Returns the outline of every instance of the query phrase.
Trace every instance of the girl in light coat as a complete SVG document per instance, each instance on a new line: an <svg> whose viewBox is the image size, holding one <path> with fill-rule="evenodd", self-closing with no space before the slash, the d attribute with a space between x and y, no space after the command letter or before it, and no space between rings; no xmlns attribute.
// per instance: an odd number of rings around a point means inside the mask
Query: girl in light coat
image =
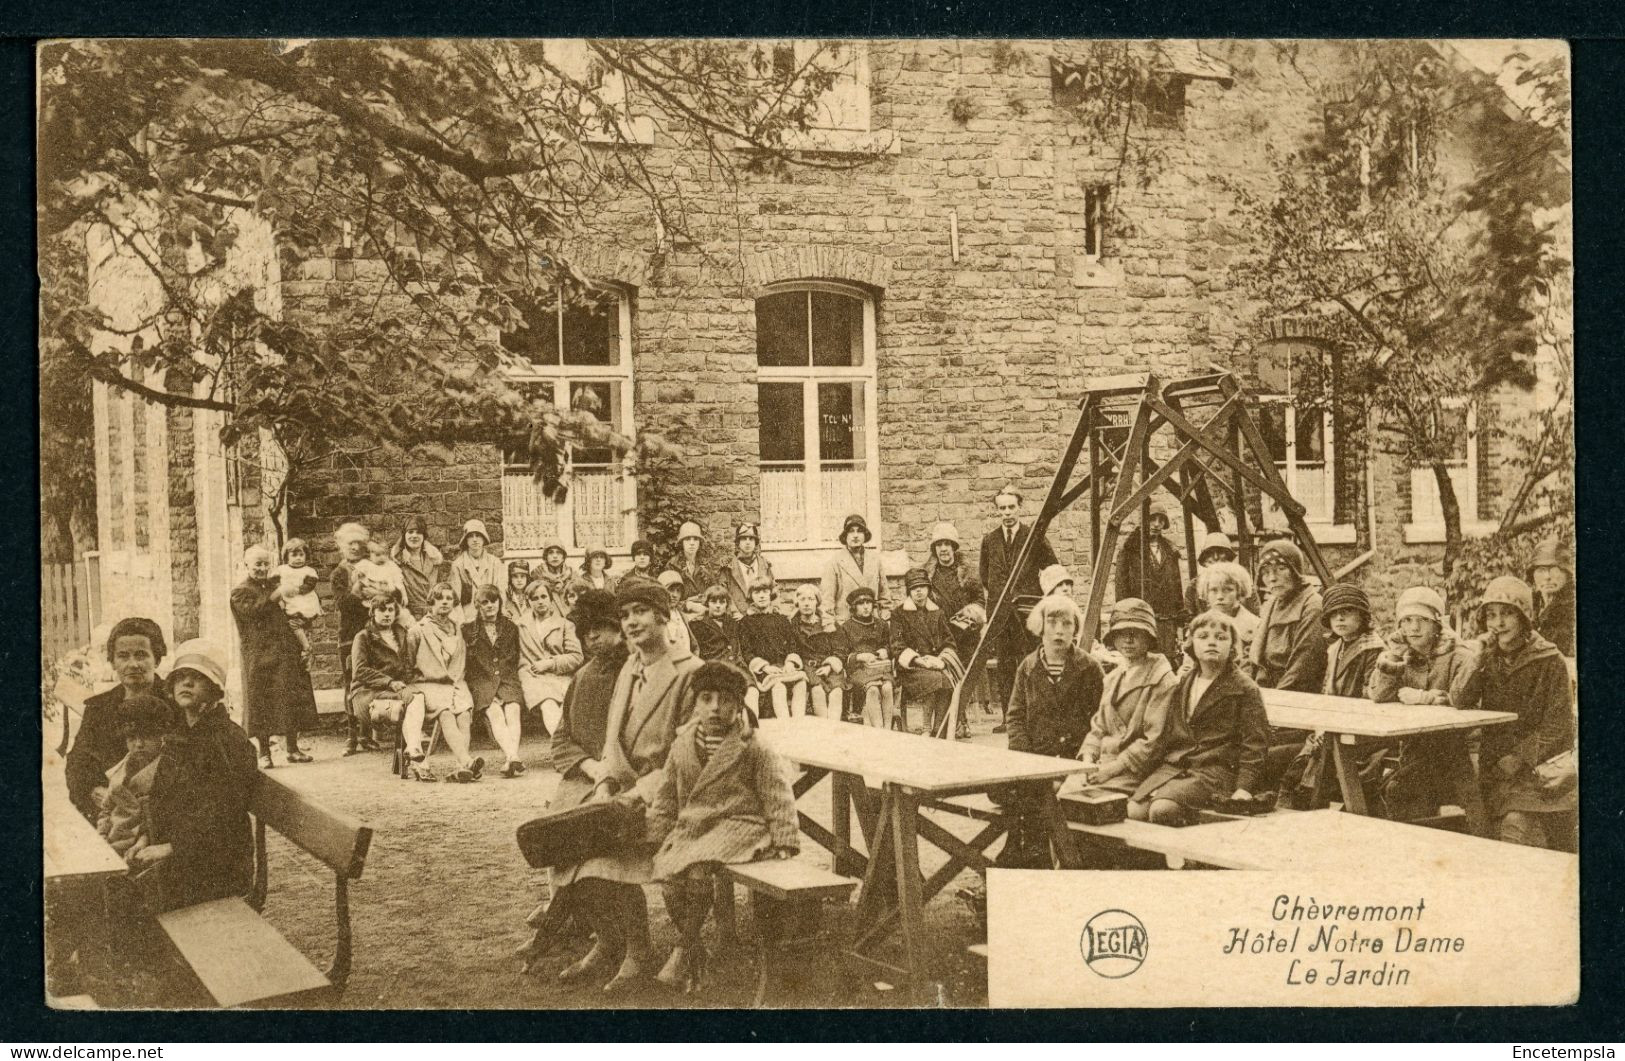
<svg viewBox="0 0 1625 1061"><path fill-rule="evenodd" d="M517 618L520 657L519 676L526 705L540 712L544 726L550 734L557 729L562 713L562 706L571 678L582 664L584 657L576 633L567 620L553 610L549 589L543 581L533 581L527 589L529 608L524 616Z"/></svg>
<svg viewBox="0 0 1625 1061"><path fill-rule="evenodd" d="M1477 663L1477 653L1447 624L1445 599L1430 587L1416 586L1403 591L1396 605L1397 631L1376 659L1367 682L1366 696L1375 702L1458 707L1463 687ZM1402 820L1433 816L1444 803L1461 806L1473 835L1486 835L1487 821L1465 734L1460 731L1420 735L1400 741L1399 764L1383 782L1382 791L1390 816Z"/></svg>
<svg viewBox="0 0 1625 1061"><path fill-rule="evenodd" d="M441 718L441 732L458 765L447 780L462 783L478 780L485 764L483 758L469 756L473 700L465 682L466 646L460 629L452 618L458 594L449 582L436 583L429 591L429 612L407 631L407 658L411 660L416 677L401 693L408 703L403 716L402 729L405 752L420 780L434 779L422 766L422 729L425 721Z"/></svg>
<svg viewBox="0 0 1625 1061"><path fill-rule="evenodd" d="M475 518L465 522L458 555L451 565L450 579L457 593L459 605L456 621L462 623L474 622L478 617L472 594L479 586L490 585L501 589L504 583L504 573L501 559L489 550L490 536L482 520Z"/></svg>
<svg viewBox="0 0 1625 1061"><path fill-rule="evenodd" d="M1114 604L1111 623L1104 637L1105 646L1119 655L1123 663L1106 676L1100 704L1078 756L1088 769L1087 778L1092 785L1131 795L1150 768L1165 725L1168 708L1178 681L1169 660L1159 651L1156 618L1148 603L1136 598L1124 598Z"/></svg>

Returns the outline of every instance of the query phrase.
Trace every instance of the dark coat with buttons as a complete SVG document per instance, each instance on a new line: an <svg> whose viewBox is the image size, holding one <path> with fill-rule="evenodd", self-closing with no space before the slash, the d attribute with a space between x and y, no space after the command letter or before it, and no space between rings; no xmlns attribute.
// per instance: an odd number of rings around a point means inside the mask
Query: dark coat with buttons
<svg viewBox="0 0 1625 1061"><path fill-rule="evenodd" d="M1268 724L1259 687L1233 664L1218 674L1194 706L1188 706L1193 685L1200 671L1194 668L1182 678L1169 705L1161 743L1154 756L1158 761L1133 793L1133 800L1169 799L1188 807L1201 808L1239 788L1254 792L1258 786L1269 741Z"/></svg>
<svg viewBox="0 0 1625 1061"><path fill-rule="evenodd" d="M1100 704L1104 682L1103 670L1093 657L1070 645L1059 679L1052 680L1044 665L1040 650L1028 655L1019 665L1006 715L1009 750L1065 758L1075 758L1083 745Z"/></svg>

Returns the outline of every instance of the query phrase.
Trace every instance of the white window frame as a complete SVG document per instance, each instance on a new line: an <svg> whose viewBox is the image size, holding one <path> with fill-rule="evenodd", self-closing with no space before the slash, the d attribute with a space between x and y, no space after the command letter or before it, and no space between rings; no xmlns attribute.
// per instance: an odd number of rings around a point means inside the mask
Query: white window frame
<svg viewBox="0 0 1625 1061"><path fill-rule="evenodd" d="M865 495L867 521L875 538L869 546L878 551L883 544L880 524L876 310L874 295L853 285L825 281L796 281L765 286L754 293L754 299L792 293L825 292L859 300L863 308L863 364L859 366L757 366L757 383L798 383L802 386L804 494L806 522L802 539L762 544L763 552L776 561L782 557L791 565L775 568L781 577L802 577L800 564L810 564L809 572L816 572L820 558L841 547L836 540L819 541L824 520L820 482L818 384L836 382L864 383L864 449L861 458L866 470ZM811 302L808 298L809 342L811 333ZM756 462L759 475L763 465L758 452Z"/></svg>
<svg viewBox="0 0 1625 1061"><path fill-rule="evenodd" d="M615 365L568 365L564 363L564 315L558 301L554 309L560 352L560 365L510 364L504 373L514 384L551 383L553 406L562 413L570 412L570 388L573 383L619 383L619 409L622 434L634 433L634 407L630 292L616 285L605 284L592 288L594 292L616 298L618 314L618 359ZM621 544L610 546L598 542L577 543L575 527L575 492L572 488L562 505L557 506L558 521L553 538L536 545L511 545L505 531L503 554L506 559L540 557L548 544L561 543L570 557L582 557L589 548L602 547L614 556L628 556L631 543L637 538L637 479L628 473L624 459L615 477L624 511ZM505 528L508 524L508 491L519 487L518 474L499 447ZM541 485L532 481L528 467L524 470L524 488L540 491ZM566 483L570 483L572 461L567 454L565 463Z"/></svg>
<svg viewBox="0 0 1625 1061"><path fill-rule="evenodd" d="M1336 390L1319 413L1322 419L1323 458L1319 474L1324 477L1324 507L1322 511L1306 510L1304 520L1318 544L1350 544L1356 540L1354 524L1336 522L1336 500L1337 478L1335 418ZM1282 407L1285 454L1285 463L1276 465L1292 497L1299 498L1300 475L1305 471L1298 466L1296 440L1298 411L1293 392L1293 352L1288 350L1288 389L1286 393L1262 393L1257 398L1259 406L1270 405ZM1289 529L1284 513L1266 496L1261 501L1263 524L1266 529ZM1333 368L1331 351L1318 350L1323 366ZM1314 347L1305 341L1302 346Z"/></svg>
<svg viewBox="0 0 1625 1061"><path fill-rule="evenodd" d="M1479 519L1478 477L1480 472L1477 423L1477 403L1467 398L1441 398L1441 406L1448 409L1466 409L1466 456L1462 462L1450 461L1451 476L1461 513L1462 532L1465 537L1478 537L1494 532L1496 521ZM1410 467L1410 520L1403 525L1403 539L1408 544L1438 543L1447 540L1442 508L1438 502L1436 483L1431 465ZM1426 512L1420 509L1418 498L1431 499Z"/></svg>
<svg viewBox="0 0 1625 1061"><path fill-rule="evenodd" d="M598 143L613 143L622 141L646 145L653 144L653 118L647 115L634 116L629 106L626 78L619 70L609 69L597 94L613 115L614 127L590 112L590 100L582 99L587 141ZM583 38L549 38L542 40L542 51L546 61L574 80L585 85L593 53Z"/></svg>
<svg viewBox="0 0 1625 1061"><path fill-rule="evenodd" d="M798 69L812 58L815 50L834 43L843 50L839 57L828 57L835 66L835 81L819 100L816 112L805 131L787 130L782 142L786 149L830 153L900 154L901 141L892 131L874 129L871 68L868 42L842 39L821 40L817 39L768 40L754 41L752 47L765 54L771 65L776 48L792 46ZM750 146L741 140L736 146L743 150Z"/></svg>

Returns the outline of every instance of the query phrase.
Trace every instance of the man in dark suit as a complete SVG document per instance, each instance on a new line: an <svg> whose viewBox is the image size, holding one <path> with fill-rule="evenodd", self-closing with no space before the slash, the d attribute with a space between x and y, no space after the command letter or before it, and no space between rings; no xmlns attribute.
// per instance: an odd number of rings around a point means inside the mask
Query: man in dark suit
<svg viewBox="0 0 1625 1061"><path fill-rule="evenodd" d="M1021 495L1007 486L994 497L994 506L1000 523L983 537L979 559L979 578L984 589L990 614L1031 531L1031 527L1020 522ZM1022 659L1036 647L1036 641L1028 633L1013 607L998 628L989 630L990 648L998 664L991 668L994 691L1002 718L1008 704L1016 671ZM1057 558L1045 539L1039 538L1014 587L1016 596L1042 596L1038 573L1042 568L1058 563ZM994 732L1003 732L1005 727L1002 721Z"/></svg>

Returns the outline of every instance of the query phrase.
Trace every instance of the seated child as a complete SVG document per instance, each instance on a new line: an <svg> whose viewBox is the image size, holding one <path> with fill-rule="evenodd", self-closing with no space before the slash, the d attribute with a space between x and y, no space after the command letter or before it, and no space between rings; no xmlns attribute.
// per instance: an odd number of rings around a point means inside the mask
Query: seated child
<svg viewBox="0 0 1625 1061"><path fill-rule="evenodd" d="M404 690L416 678L413 658L407 654L408 642L407 627L399 621L404 608L391 595L379 594L367 599L369 622L356 636L351 646L351 682L346 700L348 740L345 756L380 749L374 737L374 715L379 708L398 726L405 707ZM373 704L381 701L377 710Z"/></svg>
<svg viewBox="0 0 1625 1061"><path fill-rule="evenodd" d="M166 741L148 803L152 842L131 854L132 866L145 872L138 879L153 913L247 893L253 879L253 843L247 806L257 772L255 749L222 702L226 671L220 651L206 642L194 639L177 646L168 679L170 698L181 711L184 724Z"/></svg>
<svg viewBox="0 0 1625 1061"><path fill-rule="evenodd" d="M1077 757L1087 767L1085 778L1091 785L1131 795L1150 768L1164 728L1169 705L1178 682L1170 662L1157 650L1158 634L1155 616L1149 604L1138 598L1122 598L1114 604L1104 642L1123 661L1106 677L1100 703Z"/></svg>
<svg viewBox="0 0 1625 1061"><path fill-rule="evenodd" d="M1258 564L1259 580L1268 594L1253 643L1245 655L1249 676L1262 688L1315 692L1322 686L1326 659L1325 630L1319 620L1323 602L1317 586L1304 575L1305 555L1289 540L1270 541L1260 550ZM1299 729L1273 726L1261 781L1266 791L1274 791L1311 733Z"/></svg>
<svg viewBox="0 0 1625 1061"><path fill-rule="evenodd" d="M1128 812L1132 819L1171 825L1188 824L1197 811L1226 796L1248 800L1259 783L1269 739L1268 723L1258 686L1239 669L1239 638L1230 617L1211 609L1194 618L1186 632L1185 647L1196 663L1175 688L1166 718L1162 740L1149 771L1131 794Z"/></svg>
<svg viewBox="0 0 1625 1061"><path fill-rule="evenodd" d="M684 609L683 586L682 576L677 572L669 569L660 573L655 579L669 596L671 611L667 623L668 641L683 653L693 654L693 635ZM624 577L628 579L637 577L635 572Z"/></svg>
<svg viewBox="0 0 1625 1061"><path fill-rule="evenodd" d="M808 583L798 588L795 595L796 613L792 623L796 639L796 652L812 670L809 680L811 713L818 717L842 718L844 704L844 668L832 620L824 615L818 585Z"/></svg>
<svg viewBox="0 0 1625 1061"><path fill-rule="evenodd" d="M1396 604L1398 630L1375 660L1367 681L1366 696L1376 702L1458 706L1458 693L1477 663L1477 652L1447 624L1444 597L1428 586L1414 586L1402 592ZM1461 806L1473 835L1485 836L1487 825L1466 735L1460 731L1418 735L1402 740L1399 749L1399 763L1382 783L1382 796L1389 816L1397 820L1412 820L1437 814L1442 804Z"/></svg>
<svg viewBox="0 0 1625 1061"><path fill-rule="evenodd" d="M388 544L379 537L367 542L368 557L353 564L355 580L350 590L363 599L381 594L395 597L402 607L406 607L408 601L404 575L397 563L388 555Z"/></svg>
<svg viewBox="0 0 1625 1061"><path fill-rule="evenodd" d="M1216 561L1202 567L1195 581L1195 591L1203 607L1194 610L1216 609L1231 617L1238 631L1243 655L1249 652L1258 630L1260 617L1248 609L1244 602L1253 595L1253 582L1245 568L1232 561Z"/></svg>
<svg viewBox="0 0 1625 1061"><path fill-rule="evenodd" d="M515 623L502 613L503 593L497 587L486 585L474 589L475 620L463 626L462 635L466 648L465 679L476 711L484 711L491 735L504 755L502 777L513 778L525 772L526 766L520 754L521 720L523 693L519 671L521 651L519 630Z"/></svg>
<svg viewBox="0 0 1625 1061"><path fill-rule="evenodd" d="M876 615L877 598L874 589L859 586L848 594L849 618L837 630L848 683L854 691L862 690L862 720L865 725L886 729L895 711L894 690L895 667L890 657L891 630L888 621Z"/></svg>
<svg viewBox="0 0 1625 1061"><path fill-rule="evenodd" d="M1101 701L1104 674L1096 661L1076 645L1085 620L1077 604L1064 592L1041 597L1027 619L1027 631L1040 639L1039 647L1023 659L1017 669L1006 715L1009 750L1059 758L1074 758L1084 744ZM1041 812L1050 789L1048 781L1008 785L992 795L997 802L1016 811L1018 820L996 862L1001 867L1047 868L1052 866L1048 825Z"/></svg>
<svg viewBox="0 0 1625 1061"><path fill-rule="evenodd" d="M279 602L307 660L311 650L309 630L314 620L322 615L322 609L315 589L319 575L308 563L309 546L302 538L289 538L283 549L284 562L273 570L274 577L278 578L285 596Z"/></svg>
<svg viewBox="0 0 1625 1061"><path fill-rule="evenodd" d="M1321 693L1334 696L1364 697L1370 674L1384 645L1373 631L1368 594L1356 585L1338 583L1325 591L1321 621L1333 635L1327 646L1326 671ZM1307 739L1303 749L1283 777L1278 806L1304 810L1328 806L1336 783L1326 757L1323 734L1317 732ZM1376 778L1388 750L1384 747L1361 752L1364 761L1360 771L1362 781Z"/></svg>
<svg viewBox="0 0 1625 1061"><path fill-rule="evenodd" d="M738 652L757 685L746 694L746 706L763 717L797 717L804 714L808 696L807 679L803 661L795 651L795 635L789 621L772 606L776 586L771 578L760 576L751 581L749 589L751 608L738 622ZM769 694L771 710L759 711L760 693Z"/></svg>
<svg viewBox="0 0 1625 1061"><path fill-rule="evenodd" d="M1537 631L1532 590L1519 579L1504 575L1489 582L1479 603L1479 618L1486 631L1478 664L1458 692L1457 707L1510 712L1518 716L1514 723L1485 727L1480 748L1480 766L1491 837L1507 842L1573 852L1577 842L1577 775L1574 765L1574 719L1571 682L1561 650Z"/></svg>
<svg viewBox="0 0 1625 1061"><path fill-rule="evenodd" d="M660 788L647 813L647 839L660 845L653 859L654 876L662 881L666 908L681 936L657 978L668 985L689 991L697 987L704 964L700 933L711 906L715 874L720 865L793 857L799 850L798 824L793 795L778 757L757 739L741 717L748 676L731 664L711 660L696 670L689 687L694 697L693 717L676 731Z"/></svg>
<svg viewBox="0 0 1625 1061"><path fill-rule="evenodd" d="M539 713L544 727L550 735L558 729L563 712L563 703L572 677L582 665L584 656L580 642L573 627L563 615L554 612L552 595L545 581L535 580L526 589L530 608L523 616L517 617L519 656L518 678L522 686L524 703L531 710Z"/></svg>
<svg viewBox="0 0 1625 1061"><path fill-rule="evenodd" d="M152 841L148 821L148 802L159 768L164 739L173 729L175 718L174 708L161 698L147 693L126 697L118 706L117 720L126 742L127 755L106 772L108 784L101 798L101 811L97 821L97 830L119 854L129 859Z"/></svg>
<svg viewBox="0 0 1625 1061"><path fill-rule="evenodd" d="M907 698L924 706L927 732L934 732L944 723L955 683L964 675L946 616L929 598L930 580L923 568L911 568L905 576L906 599L891 619L891 648Z"/></svg>
<svg viewBox="0 0 1625 1061"><path fill-rule="evenodd" d="M689 625L694 641L695 654L705 661L720 660L732 663L738 662L736 645L737 622L729 613L729 597L726 588L719 584L714 584L704 591L705 615L690 620Z"/></svg>

